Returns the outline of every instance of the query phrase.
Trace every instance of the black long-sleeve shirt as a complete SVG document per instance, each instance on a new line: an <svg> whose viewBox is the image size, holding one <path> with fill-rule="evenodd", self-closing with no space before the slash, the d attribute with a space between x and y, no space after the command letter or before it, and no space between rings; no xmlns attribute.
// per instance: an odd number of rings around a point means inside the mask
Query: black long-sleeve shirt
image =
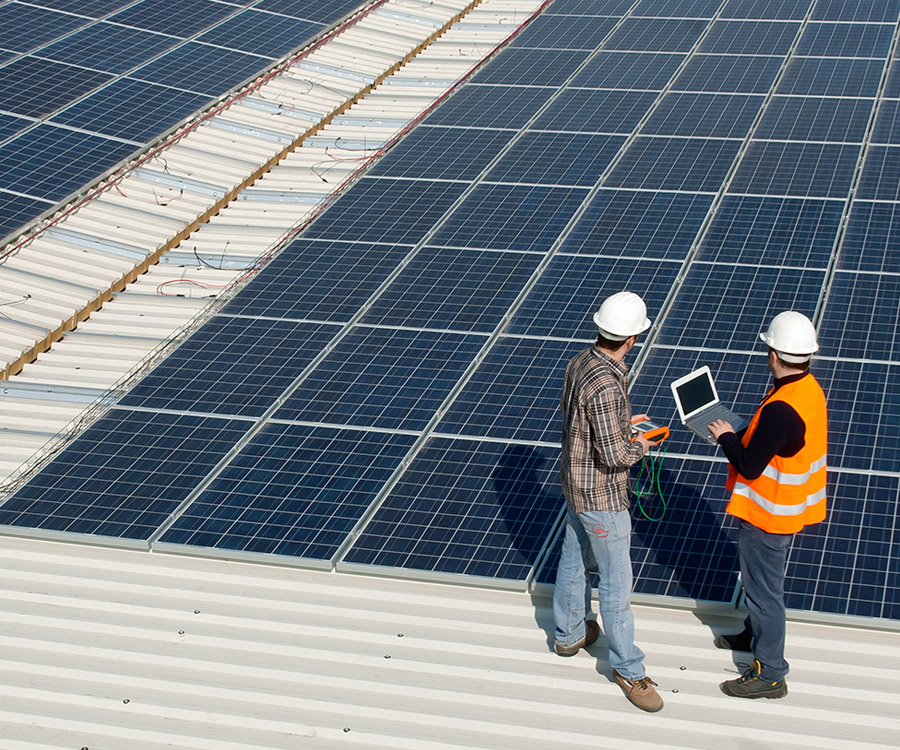
<svg viewBox="0 0 900 750"><path fill-rule="evenodd" d="M724 433L717 439L730 463L744 478L751 481L760 476L775 455L786 457L794 456L804 445L806 426L799 414L785 402L780 401L770 402L763 406L756 429L746 448L741 444L739 435L733 432ZM803 372L775 380L773 390L766 400L770 399L780 387L805 377L809 373Z"/></svg>

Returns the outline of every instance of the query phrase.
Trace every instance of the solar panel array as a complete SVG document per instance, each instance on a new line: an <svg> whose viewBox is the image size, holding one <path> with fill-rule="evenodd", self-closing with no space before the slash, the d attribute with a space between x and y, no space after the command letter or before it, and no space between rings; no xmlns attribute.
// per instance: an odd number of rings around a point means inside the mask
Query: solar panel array
<svg viewBox="0 0 900 750"><path fill-rule="evenodd" d="M360 5L360 0L331 0L327 3L298 0L152 0L11 0L0 3L0 237L13 232L232 88L250 78Z"/></svg>
<svg viewBox="0 0 900 750"><path fill-rule="evenodd" d="M547 10L254 278L224 309L0 510L0 522L19 529L96 533L209 555L277 555L293 563L511 585L552 580L562 503L558 482L558 403L563 365L595 336L589 315L605 295L626 288L645 296L656 325L638 351L632 382L632 405L665 423L676 421L668 383L703 363L712 367L723 400L749 415L770 384L757 334L778 311L794 308L821 322L822 352L813 369L829 399L829 518L795 537L788 568L788 605L794 609L900 618L900 562L897 508L900 497L900 360L897 353L898 251L897 113L900 91L896 46L900 0L554 0ZM660 482L668 508L659 522L635 512L634 559L638 592L729 602L738 592L734 525L724 512L726 465L717 450L674 428ZM657 518L662 509L658 497L644 504L646 515Z"/></svg>

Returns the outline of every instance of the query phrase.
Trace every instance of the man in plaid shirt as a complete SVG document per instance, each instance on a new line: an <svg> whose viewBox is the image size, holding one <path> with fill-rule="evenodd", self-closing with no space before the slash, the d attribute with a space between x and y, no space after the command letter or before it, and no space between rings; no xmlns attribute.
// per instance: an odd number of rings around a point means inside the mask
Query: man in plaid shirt
<svg viewBox="0 0 900 750"><path fill-rule="evenodd" d="M664 705L643 667L644 653L634 644L634 624L630 603L632 572L630 553L631 529L630 503L626 491L629 467L641 459L653 444L639 434L632 443L631 414L626 385L627 366L623 362L639 335L651 326L643 299L631 292L619 292L606 299L593 318L599 329L597 342L577 355L567 365L561 404L563 419L561 474L562 487L567 503L566 532L558 568L553 601L555 624L555 651L562 656L571 656L595 642L601 629L595 620L586 618L590 610L589 570L597 567L600 614L609 645L609 658L614 678L632 703L643 710L656 712Z"/></svg>

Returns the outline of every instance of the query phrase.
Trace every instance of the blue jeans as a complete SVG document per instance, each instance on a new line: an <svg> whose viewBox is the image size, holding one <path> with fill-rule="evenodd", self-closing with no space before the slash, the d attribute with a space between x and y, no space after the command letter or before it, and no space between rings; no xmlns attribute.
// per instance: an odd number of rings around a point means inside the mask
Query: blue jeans
<svg viewBox="0 0 900 750"><path fill-rule="evenodd" d="M643 663L644 654L634 643L634 623L630 603L633 576L630 555L631 533L631 519L629 511L591 511L578 514L568 508L566 516L566 530L555 583L553 606L556 627L555 640L563 646L572 646L586 636L585 618L590 611L591 590L588 570L596 567L599 573L598 590L601 621L608 643L610 665L629 681L645 678Z"/></svg>
<svg viewBox="0 0 900 750"><path fill-rule="evenodd" d="M768 533L741 519L738 534L738 544L742 584L749 613L748 619L752 632L751 646L754 658L760 662L762 679L773 682L783 679L790 669L784 657L786 618L784 598L784 588L786 557L793 535Z"/></svg>

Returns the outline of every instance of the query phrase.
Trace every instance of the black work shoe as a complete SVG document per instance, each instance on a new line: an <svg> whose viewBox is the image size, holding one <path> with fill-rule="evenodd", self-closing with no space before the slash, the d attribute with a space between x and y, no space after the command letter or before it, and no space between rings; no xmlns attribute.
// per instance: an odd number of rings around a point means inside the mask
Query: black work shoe
<svg viewBox="0 0 900 750"><path fill-rule="evenodd" d="M761 676L761 665L758 660L754 660L752 667L747 667L746 671L739 678L721 683L720 688L724 694L734 697L749 698L766 698L775 699L785 697L788 692L785 678L774 682L763 680Z"/></svg>
<svg viewBox="0 0 900 750"><path fill-rule="evenodd" d="M555 652L560 656L569 657L575 655L581 648L586 648L595 642L599 636L600 630L599 624L594 620L586 620L586 635L582 640L571 646L564 646L558 643L554 645Z"/></svg>
<svg viewBox="0 0 900 750"><path fill-rule="evenodd" d="M714 643L717 648L736 651L751 652L752 634L750 628L746 627L741 633L730 635L721 635L716 638Z"/></svg>

